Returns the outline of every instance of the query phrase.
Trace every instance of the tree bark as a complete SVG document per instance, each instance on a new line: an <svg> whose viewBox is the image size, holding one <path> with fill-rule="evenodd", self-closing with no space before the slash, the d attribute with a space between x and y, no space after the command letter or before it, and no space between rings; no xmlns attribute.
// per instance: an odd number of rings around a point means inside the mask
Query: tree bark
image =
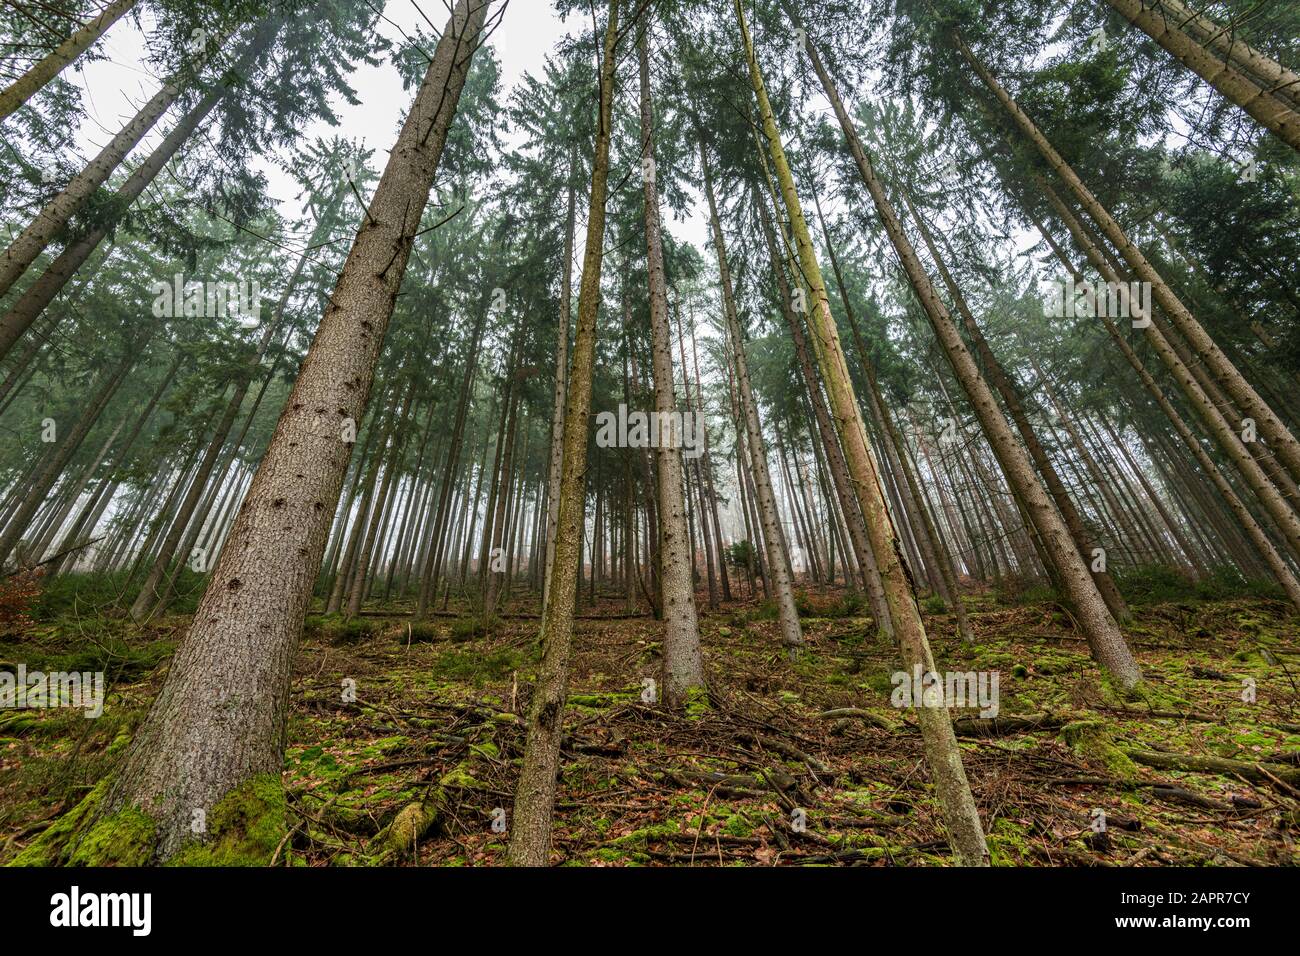
<svg viewBox="0 0 1300 956"><path fill-rule="evenodd" d="M174 74L88 164L46 205L11 243L0 257L0 296L4 296L41 253L69 223L73 215L78 212L177 99L187 81L182 74ZM224 38L215 38L209 42L218 47ZM266 29L271 21L259 28Z"/></svg>
<svg viewBox="0 0 1300 956"><path fill-rule="evenodd" d="M794 600L787 549L773 490L765 442L750 380L744 340L737 316L725 243L718 214L707 150L701 134L699 151L723 298L724 316L732 344L740 412L743 422L758 515L766 557L766 573L771 597L777 605L783 645L790 649L803 645L802 630Z"/></svg>
<svg viewBox="0 0 1300 956"><path fill-rule="evenodd" d="M383 340L474 51L480 39L490 0L458 0L400 133L281 417L194 617L155 703L129 746L102 806L104 812L137 805L157 821L156 855L168 859L189 839L194 809L210 811L231 791L259 775L280 779L292 660L352 448L352 428L363 417Z"/></svg>
<svg viewBox="0 0 1300 956"><path fill-rule="evenodd" d="M934 662L915 595L898 549L897 535L891 524L869 446L869 442L812 243L752 45L740 0L736 0L735 8L744 41L746 57L764 131L791 224L803 272L813 297L809 326L846 457L884 583L891 616L907 669L934 670ZM952 728L951 716L946 708L921 706L916 709L926 755L953 851L960 864L987 865L989 852ZM821 64L805 31L805 45L816 68ZM830 86L823 70L818 69L825 85Z"/></svg>
<svg viewBox="0 0 1300 956"><path fill-rule="evenodd" d="M1171 23L1162 7L1161 0L1106 0L1112 7L1189 69L1194 72L1281 140L1300 152L1300 114L1291 109L1287 101L1273 95L1231 64L1217 57L1175 23Z"/></svg>
<svg viewBox="0 0 1300 956"><path fill-rule="evenodd" d="M551 585L546 601L541 629L544 636L541 660L529 715L524 759L516 792L513 827L507 858L511 865L542 866L548 862L551 840L551 826L567 692L583 526L587 448L606 217L606 204L618 35L619 0L610 0L599 70L599 101L586 240L571 370L565 404L562 469Z"/></svg>
<svg viewBox="0 0 1300 956"><path fill-rule="evenodd" d="M1207 370L1237 405L1243 414L1256 422L1260 436L1264 438L1294 479L1300 480L1300 444L1229 360L1142 253L1129 239L1116 221L1019 106L958 35L956 41L963 56L1047 163L1068 187L1080 205L1141 281L1150 283L1154 299L1189 345L1205 364Z"/></svg>
<svg viewBox="0 0 1300 956"><path fill-rule="evenodd" d="M0 318L0 358L4 357L78 270L87 261L110 231L109 225L98 225L69 243ZM226 74L194 107L187 111L149 155L126 179L114 193L114 204L124 211L137 199L178 151L229 90L230 75ZM252 63L274 40L279 28L278 22L267 21L261 28L235 68L237 72L247 70ZM44 226L39 215L29 230ZM43 242L37 254L55 233L55 228ZM34 254L23 266L18 275L31 263ZM91 187L91 192L101 184L101 180ZM66 225L66 217L60 223Z"/></svg>

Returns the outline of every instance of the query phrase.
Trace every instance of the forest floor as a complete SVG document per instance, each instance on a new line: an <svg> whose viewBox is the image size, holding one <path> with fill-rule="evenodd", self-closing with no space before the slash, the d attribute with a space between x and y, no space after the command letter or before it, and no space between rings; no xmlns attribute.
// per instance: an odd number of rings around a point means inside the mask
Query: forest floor
<svg viewBox="0 0 1300 956"><path fill-rule="evenodd" d="M820 591L800 597L807 647L793 658L782 652L770 608L740 601L700 612L710 694L677 716L642 700L644 678L659 677L657 629L652 617L621 617L621 600L584 607L577 625L552 861L588 865L942 865L951 861L934 802L914 713L891 706L896 650L867 632L854 600L837 591ZM1293 865L1300 862L1300 622L1283 604L1257 598L1137 606L1126 632L1147 678L1141 696L1124 700L1110 690L1055 603L1004 606L986 594L968 594L976 644L961 644L949 614L926 614L939 670L999 673L1000 710L996 720L980 719L975 707L955 714L965 764L986 829L995 865ZM522 751L529 676L536 666L536 617L519 608L484 628L470 617L440 616L424 627L376 610L352 623L310 616L296 662L284 775L292 832L265 860L276 865L364 865L383 861L430 865L492 865L504 862L510 806ZM11 857L107 773L157 690L186 618L173 615L140 632L118 615L83 610L0 629L0 669L107 670L110 687L105 714L95 721L69 710L0 711L0 864ZM414 802L437 808L437 817L411 852L389 852L390 822Z"/></svg>

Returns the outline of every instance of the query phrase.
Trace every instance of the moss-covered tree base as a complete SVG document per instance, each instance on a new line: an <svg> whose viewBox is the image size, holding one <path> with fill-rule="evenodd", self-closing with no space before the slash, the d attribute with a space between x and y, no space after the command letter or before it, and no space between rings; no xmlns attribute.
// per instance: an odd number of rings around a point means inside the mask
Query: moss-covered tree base
<svg viewBox="0 0 1300 956"><path fill-rule="evenodd" d="M276 777L262 776L245 783L221 800L208 817L206 832L165 861L156 859L156 823L138 807L127 808L105 816L98 812L112 779L102 780L78 805L60 817L9 864L13 866L137 866L160 862L180 866L259 866L268 864L288 832L285 796L280 781Z"/></svg>

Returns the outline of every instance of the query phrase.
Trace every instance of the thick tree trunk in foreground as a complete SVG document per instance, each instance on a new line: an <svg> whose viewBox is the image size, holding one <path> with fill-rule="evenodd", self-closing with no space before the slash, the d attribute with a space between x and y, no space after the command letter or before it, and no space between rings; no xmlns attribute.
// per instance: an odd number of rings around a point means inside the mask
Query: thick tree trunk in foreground
<svg viewBox="0 0 1300 956"><path fill-rule="evenodd" d="M904 664L910 670L919 667L923 672L936 670L915 594L903 563L872 458L866 428L854 390L822 276L755 55L739 0L735 7L744 42L751 81L758 103L762 124L790 220L802 270L813 296L808 322L849 467L878 562ZM920 707L916 709L927 759L951 846L958 862L967 865L987 865L988 849L946 707ZM805 44L816 67L821 65L805 33Z"/></svg>
<svg viewBox="0 0 1300 956"><path fill-rule="evenodd" d="M1287 101L1271 95L1267 87L1263 88L1231 64L1215 56L1194 38L1168 19L1158 0L1106 0L1112 7L1184 65L1202 78L1227 99L1234 103L1264 127L1293 148L1300 152L1300 113L1295 112Z"/></svg>
<svg viewBox="0 0 1300 956"><path fill-rule="evenodd" d="M30 67L26 72L0 93L0 122L12 114L90 47L119 19L134 6L137 0L113 0L101 13L81 26L57 47Z"/></svg>
<svg viewBox="0 0 1300 956"><path fill-rule="evenodd" d="M263 774L279 781L293 655L352 448L355 425L364 415L379 353L475 47L479 41L490 0L459 0L432 58L275 431L163 687L120 764L103 810L137 805L157 822L155 845L160 858L172 856L189 837L195 809L209 813L228 792Z"/></svg>
<svg viewBox="0 0 1300 956"><path fill-rule="evenodd" d="M508 860L512 865L543 866L548 862L564 710L566 702L584 517L587 446L605 231L607 186L618 33L619 0L610 0L599 75L599 101L586 241L572 362L565 405L562 470L552 579L542 620L543 651L529 716L524 761L517 787Z"/></svg>

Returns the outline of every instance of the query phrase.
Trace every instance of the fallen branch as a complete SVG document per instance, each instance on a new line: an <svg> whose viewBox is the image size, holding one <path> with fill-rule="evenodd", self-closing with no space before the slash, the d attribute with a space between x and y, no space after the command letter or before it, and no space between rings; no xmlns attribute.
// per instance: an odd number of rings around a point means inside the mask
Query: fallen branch
<svg viewBox="0 0 1300 956"><path fill-rule="evenodd" d="M1300 785L1300 770L1276 765L1266 771L1261 764L1226 758L1171 754L1133 749L1123 751L1135 762L1160 769L1200 773L1212 773L1230 776L1238 775L1257 784L1279 779L1289 785Z"/></svg>

